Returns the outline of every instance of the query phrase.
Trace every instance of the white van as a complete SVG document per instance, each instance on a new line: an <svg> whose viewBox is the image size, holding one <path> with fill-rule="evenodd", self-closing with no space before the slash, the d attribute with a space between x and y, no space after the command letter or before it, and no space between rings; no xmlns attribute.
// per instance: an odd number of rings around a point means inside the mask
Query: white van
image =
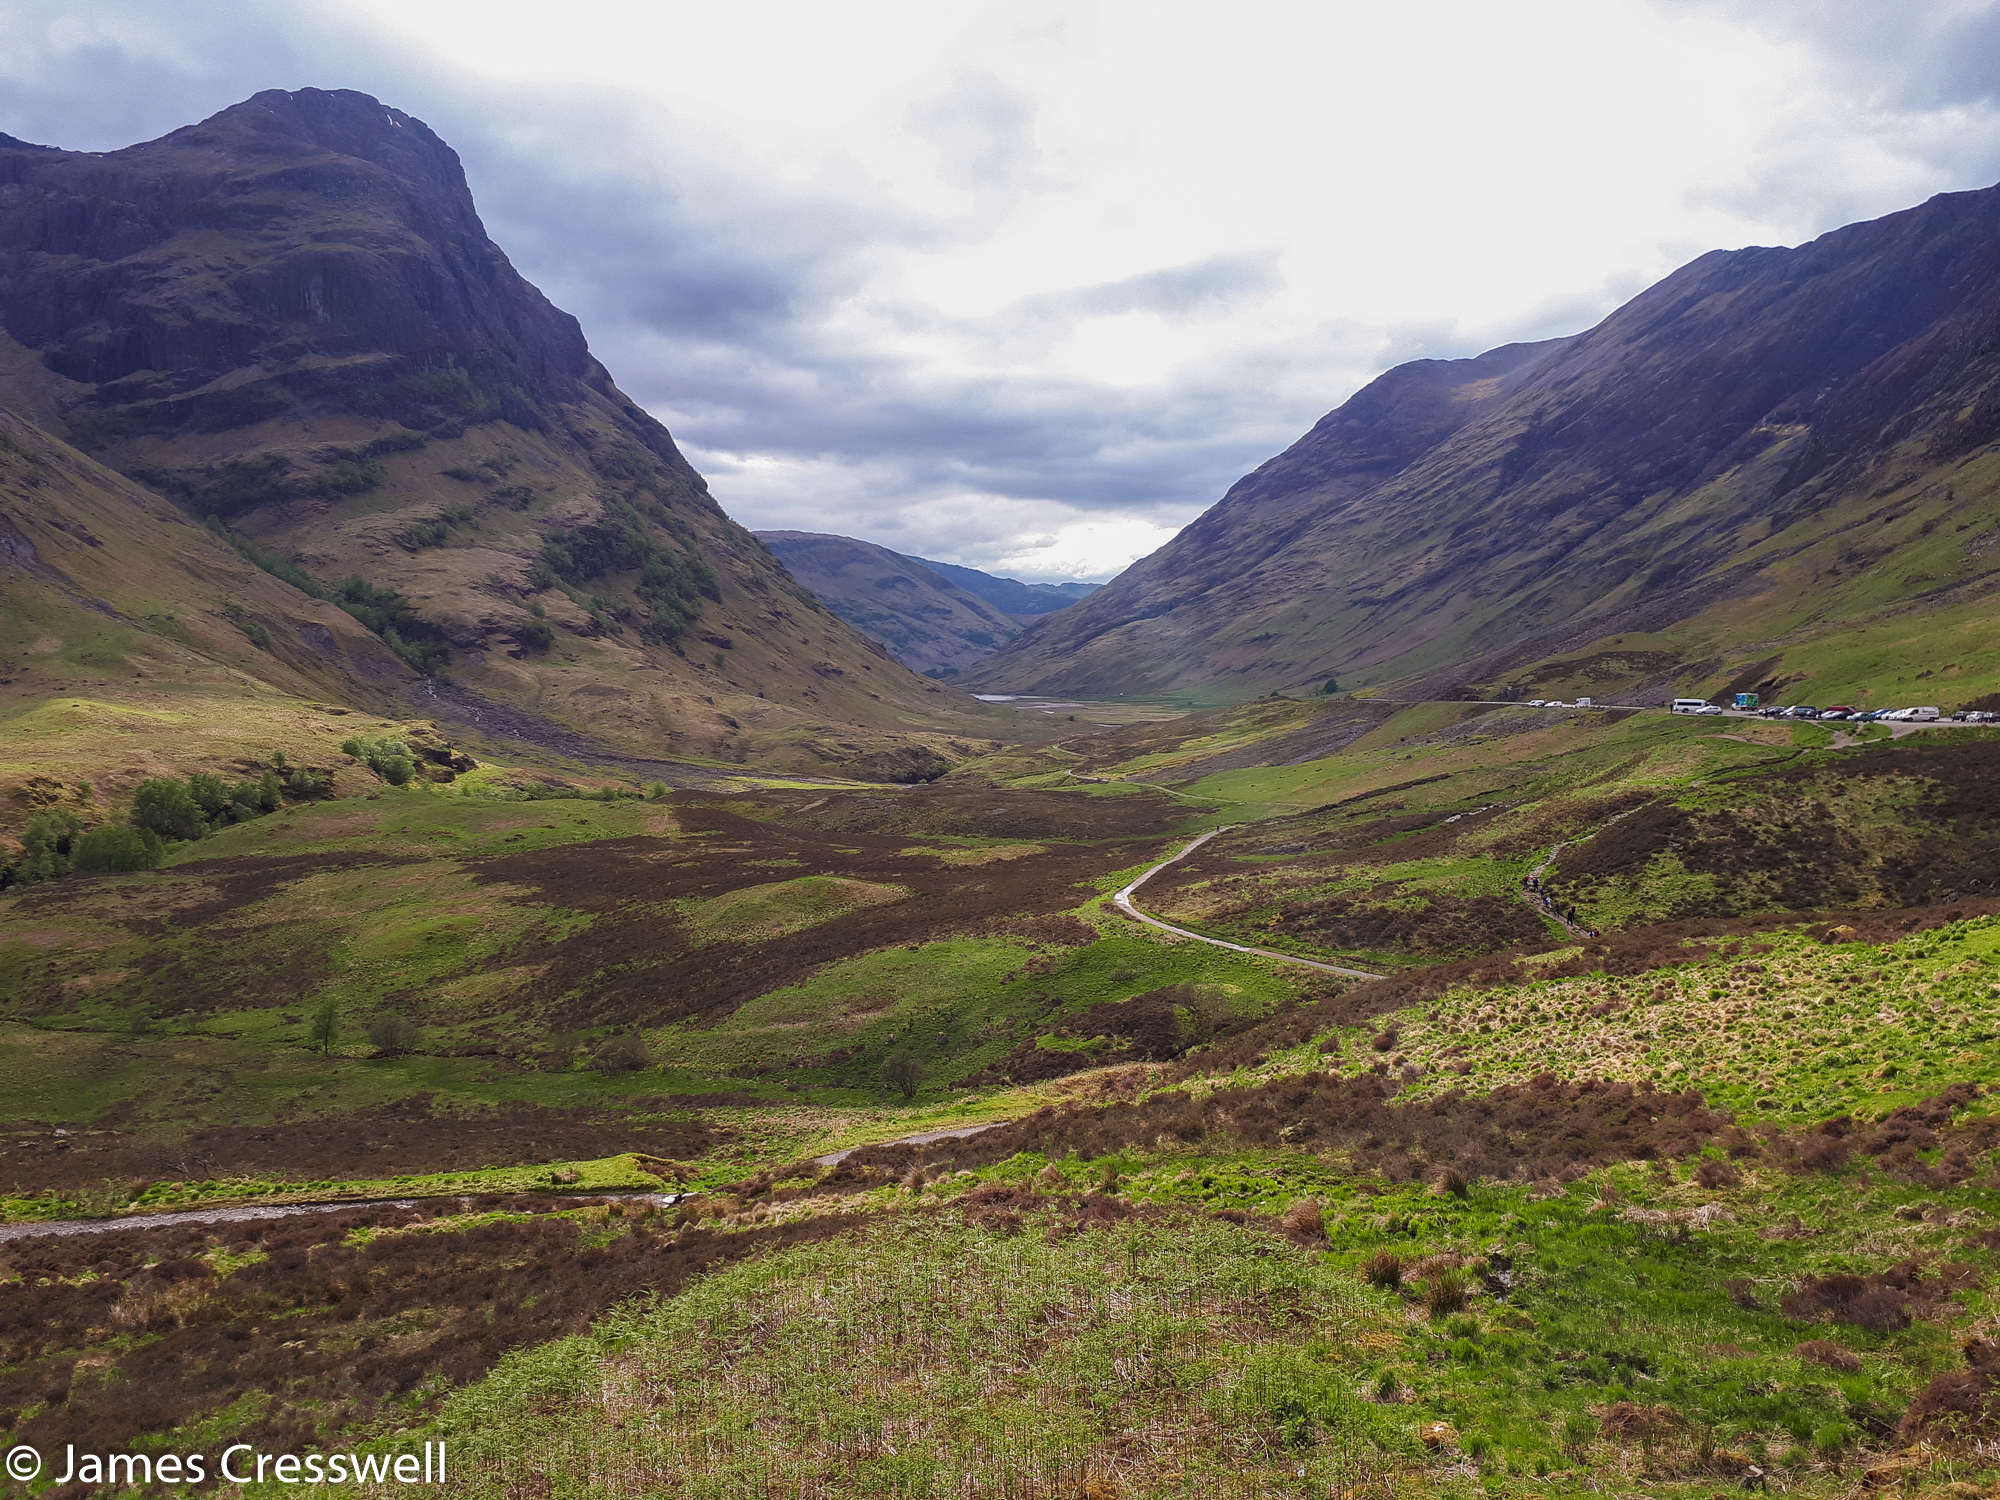
<svg viewBox="0 0 2000 1500"><path fill-rule="evenodd" d="M1706 700L1689 698L1677 698L1670 703L1670 712L1682 714L1694 714L1703 712L1710 706Z"/></svg>
<svg viewBox="0 0 2000 1500"><path fill-rule="evenodd" d="M1940 710L1937 706L1914 707L1906 711L1903 717L1911 721L1924 722L1934 722L1940 718Z"/></svg>

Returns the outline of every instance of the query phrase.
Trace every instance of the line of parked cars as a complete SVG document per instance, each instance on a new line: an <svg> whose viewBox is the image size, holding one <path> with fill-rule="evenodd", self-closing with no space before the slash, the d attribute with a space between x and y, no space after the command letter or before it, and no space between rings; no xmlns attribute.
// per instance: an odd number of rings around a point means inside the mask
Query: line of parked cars
<svg viewBox="0 0 2000 1500"><path fill-rule="evenodd" d="M1835 705L1822 708L1810 705L1738 710L1767 719L1792 719L1858 722L1937 722L1947 718L1937 706L1921 706L1896 709L1864 710L1848 705ZM1670 712L1699 715L1720 715L1726 712L1724 708L1706 700L1676 699L1669 704ZM1947 716L1950 722L1979 724L2000 722L2000 713L1962 709Z"/></svg>

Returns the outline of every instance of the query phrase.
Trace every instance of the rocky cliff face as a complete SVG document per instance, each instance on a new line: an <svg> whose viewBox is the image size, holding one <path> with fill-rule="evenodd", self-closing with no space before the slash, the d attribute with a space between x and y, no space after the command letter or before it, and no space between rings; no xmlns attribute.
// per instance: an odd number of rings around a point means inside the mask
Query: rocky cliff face
<svg viewBox="0 0 2000 1500"><path fill-rule="evenodd" d="M885 647L902 664L934 678L956 677L1018 635L1021 625L999 609L947 580L931 567L877 545L841 536L790 531L764 531L755 534L801 583L839 617Z"/></svg>
<svg viewBox="0 0 2000 1500"><path fill-rule="evenodd" d="M157 141L96 155L0 139L0 403L202 518L214 517L239 555L276 563L327 597L392 620L406 684L448 670L461 703L488 703L637 749L831 769L893 762L916 722L955 723L942 697L827 612L719 508L662 427L625 397L591 355L578 325L520 277L481 225L456 154L421 122L358 92L270 91Z"/></svg>
<svg viewBox="0 0 2000 1500"><path fill-rule="evenodd" d="M1621 680L1721 680L1758 635L1859 624L1894 601L1960 602L1986 588L2000 560L1976 543L1992 520L1994 486L1983 463L2000 432L2000 189L1942 196L1907 212L1840 230L1798 248L1705 254L1576 338L1502 348L1468 361L1421 361L1388 372L1251 475L1170 544L1082 603L1033 627L981 671L978 682L1007 690L1069 693L1199 691L1230 698L1337 677L1345 687L1396 681L1429 692L1500 691L1610 637L1666 633ZM1943 550L1940 531L1974 537Z"/></svg>

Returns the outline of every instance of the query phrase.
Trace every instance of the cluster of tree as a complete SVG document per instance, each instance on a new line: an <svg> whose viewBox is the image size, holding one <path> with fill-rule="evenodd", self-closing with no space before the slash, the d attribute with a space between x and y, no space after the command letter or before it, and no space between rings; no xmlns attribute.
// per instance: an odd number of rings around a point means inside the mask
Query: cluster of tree
<svg viewBox="0 0 2000 1500"><path fill-rule="evenodd" d="M127 872L155 868L163 857L168 843L198 840L216 829L260 817L281 807L286 797L308 801L328 794L332 778L309 768L288 766L282 752L277 752L258 778L231 784L212 774L194 773L183 781L154 777L136 787L127 819L87 828L78 813L65 809L49 809L33 814L23 832L21 853L10 856L0 849L0 889L60 878L75 873Z"/></svg>
<svg viewBox="0 0 2000 1500"><path fill-rule="evenodd" d="M0 849L0 889L60 878L75 872L127 871L151 868L158 862L164 847L158 836L126 825L108 824L87 830L76 813L53 808L32 815L22 835L22 852L11 857Z"/></svg>
<svg viewBox="0 0 2000 1500"><path fill-rule="evenodd" d="M637 626L642 637L665 644L675 640L699 611L700 598L719 599L717 575L699 554L691 534L656 500L642 510L638 504L607 494L600 497L604 513L583 527L553 531L528 575L531 587L550 588L560 581L573 586L614 573L638 573L632 592L648 611L648 618ZM678 538L684 551L678 551L664 542L654 528L666 529ZM608 601L592 599L593 609L606 609ZM609 612L621 616L630 612L611 606Z"/></svg>
<svg viewBox="0 0 2000 1500"><path fill-rule="evenodd" d="M351 737L341 743L341 751L364 764L382 780L396 786L406 785L415 773L416 759L404 740L388 737L373 739Z"/></svg>
<svg viewBox="0 0 2000 1500"><path fill-rule="evenodd" d="M208 528L247 561L314 598L332 602L377 635L405 663L425 675L437 675L449 664L450 656L441 629L419 617L412 605L394 589L370 585L357 574L331 586L312 576L292 560L263 548L226 525L217 515L207 517Z"/></svg>

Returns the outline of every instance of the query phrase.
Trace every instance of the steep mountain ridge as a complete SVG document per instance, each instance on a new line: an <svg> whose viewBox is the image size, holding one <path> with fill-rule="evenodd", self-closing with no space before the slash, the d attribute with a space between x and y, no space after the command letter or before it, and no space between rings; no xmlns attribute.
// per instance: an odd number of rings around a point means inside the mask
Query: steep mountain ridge
<svg viewBox="0 0 2000 1500"><path fill-rule="evenodd" d="M841 619L884 647L903 665L937 679L957 675L1017 636L1020 623L983 599L956 585L925 563L871 543L836 535L779 530L755 534L803 585Z"/></svg>
<svg viewBox="0 0 2000 1500"><path fill-rule="evenodd" d="M1418 362L1389 371L1244 480L1170 544L1079 605L1034 626L978 673L980 684L1019 692L1194 692L1225 700L1334 677L1347 686L1396 683L1417 693L1509 692L1511 677L1560 678L1560 655L1628 646L1636 659L1600 674L1620 684L1725 683L1757 663L1782 678L1785 653L1810 637L1864 628L1913 599L1933 609L1984 596L1996 569L1979 544L1994 518L1993 442L2000 432L2000 282L1990 252L2000 228L2000 190L1943 195L1909 211L1835 231L1799 248L1715 251L1696 259L1577 337L1495 350L1472 360ZM1939 643L1954 663L1990 647Z"/></svg>
<svg viewBox="0 0 2000 1500"><path fill-rule="evenodd" d="M929 569L956 586L996 607L1004 613L1018 617L1037 617L1065 607L1088 596L1101 586L1095 583L1067 582L1058 584L1025 582L954 564L948 564L905 554L906 559Z"/></svg>
<svg viewBox="0 0 2000 1500"><path fill-rule="evenodd" d="M938 760L950 731L984 727L979 707L914 677L822 608L712 497L664 428L622 394L590 353L579 326L525 281L484 233L456 154L421 122L354 91L269 91L159 140L103 154L0 142L0 404L234 533L240 552L295 568L310 592L400 596L405 685L444 666L458 683L443 705L492 703L513 717L639 751L875 775Z"/></svg>

